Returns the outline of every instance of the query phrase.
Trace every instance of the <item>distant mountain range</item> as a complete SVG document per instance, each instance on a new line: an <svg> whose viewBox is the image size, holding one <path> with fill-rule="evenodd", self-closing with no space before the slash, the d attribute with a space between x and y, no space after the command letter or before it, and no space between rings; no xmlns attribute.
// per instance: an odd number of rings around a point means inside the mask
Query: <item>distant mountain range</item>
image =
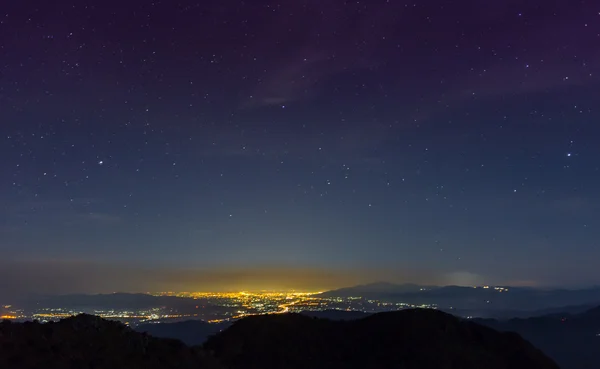
<svg viewBox="0 0 600 369"><path fill-rule="evenodd" d="M148 294L134 293L113 293L109 294L76 294L52 296L43 296L33 297L20 302L20 307L30 311L35 311L40 308L59 309L63 309L89 313L93 314L97 311L116 310L128 310L132 311L147 310L167 307L177 312L182 315L197 316L199 319L212 316L215 311L222 313L233 312L237 309L221 305L217 306L211 304L205 299L196 299L172 296L157 296Z"/></svg>
<svg viewBox="0 0 600 369"><path fill-rule="evenodd" d="M575 314L600 304L600 287L576 290L556 289L549 290L518 287L499 287L479 288L454 286L421 286L413 284L398 285L380 282L328 291L316 296L326 298L344 298L353 297L397 303L404 303L415 306L426 305L434 306L443 311L449 312L455 315L503 319L514 317L525 317L541 315L553 312L559 313L567 311ZM216 308L222 314L228 307L211 305L208 300L196 300L187 298L170 296L156 296L145 294L116 293L114 294L49 296L32 299L23 304L23 307L33 309L38 307L71 309L88 312L110 309L128 309L137 310L167 306L183 314L197 315L208 314ZM231 308L232 314L236 310ZM202 305L200 310L197 305Z"/></svg>
<svg viewBox="0 0 600 369"><path fill-rule="evenodd" d="M113 309L143 309L164 306L183 308L195 308L199 301L193 299L173 296L157 296L148 294L136 293L111 293L109 294L77 294L50 296L43 296L29 299L23 304L29 307L37 305L42 305L48 308L95 308L104 309L108 308Z"/></svg>
<svg viewBox="0 0 600 369"><path fill-rule="evenodd" d="M398 285L387 283L374 283L324 292L320 296L329 298L338 297L344 298L357 297L384 301L417 305L425 304L430 305L436 305L439 309L459 315L489 317L527 316L532 314L536 314L543 310L561 308L565 306L584 306L588 307L600 305L600 287L574 290L560 289L539 289L519 287L477 287L445 286L441 287L431 286L420 286L412 284L404 285Z"/></svg>
<svg viewBox="0 0 600 369"><path fill-rule="evenodd" d="M177 340L157 338L134 331L123 324L88 315L81 315L53 323L26 322L17 324L7 321L0 322L0 368L21 369L131 369L135 368L162 369L305 369L358 368L399 369L430 369L434 368L455 369L559 369L553 361L516 334L504 333L433 310L407 310L376 314L357 320L334 320L316 318L299 314L279 314L248 317L235 322L232 326L213 336L202 346L189 347Z"/></svg>
<svg viewBox="0 0 600 369"><path fill-rule="evenodd" d="M434 286L423 286L415 284L396 284L385 282L378 282L337 289L325 292L319 295L325 297L356 297L358 296L367 298L372 296L420 292L424 289L439 288Z"/></svg>

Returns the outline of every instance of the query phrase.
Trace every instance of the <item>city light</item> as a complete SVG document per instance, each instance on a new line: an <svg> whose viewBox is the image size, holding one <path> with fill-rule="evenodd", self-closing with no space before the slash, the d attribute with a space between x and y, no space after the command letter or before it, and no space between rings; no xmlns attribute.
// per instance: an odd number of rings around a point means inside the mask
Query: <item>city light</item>
<svg viewBox="0 0 600 369"><path fill-rule="evenodd" d="M322 292L274 291L266 291L252 292L248 291L230 292L178 292L168 291L146 294L157 297L157 301L162 301L159 297L176 297L178 302L171 306L158 306L141 309L115 309L107 306L102 308L76 308L46 307L40 305L30 311L19 309L13 306L7 305L2 313L4 319L37 320L42 322L55 321L83 313L95 315L108 319L121 321L133 326L146 323L161 323L191 320L201 320L211 323L221 323L255 315L294 313L310 311L339 310L372 313L420 307L425 308L438 308L434 304L414 304L366 299L360 296L343 297L329 297L321 296Z"/></svg>

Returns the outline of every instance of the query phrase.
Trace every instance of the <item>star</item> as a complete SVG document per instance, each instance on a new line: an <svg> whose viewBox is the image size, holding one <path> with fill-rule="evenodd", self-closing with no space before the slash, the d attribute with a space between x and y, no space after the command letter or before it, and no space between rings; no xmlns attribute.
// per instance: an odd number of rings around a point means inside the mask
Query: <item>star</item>
<svg viewBox="0 0 600 369"><path fill-rule="evenodd" d="M0 14L0 27L19 29L19 36L0 40L0 48L12 48L2 59L2 74L7 80L0 88L2 104L0 240L6 238L5 230L21 224L26 209L37 209L27 232L10 232L10 242L0 242L0 254L25 259L32 255L94 261L101 252L108 262L121 262L135 255L142 267L160 260L186 268L195 263L212 268L254 260L257 265L289 262L291 256L301 255L303 267L317 263L333 270L348 262L369 270L371 263L415 262L415 268L450 270L480 271L489 281L526 278L541 284L600 281L600 275L589 260L600 258L595 221L600 189L599 109L592 103L600 99L600 55L593 52L599 31L591 18L600 19L596 3L578 1L553 3L551 28L543 0L519 9L519 5L480 8L482 19L469 17L466 3L448 7L443 0L408 5L394 1L348 2L342 9L327 2L311 2L307 13L303 2L257 0L211 13L211 22L192 22L199 1L157 2L134 0L142 15L133 17L126 9L97 13L92 8L61 6L48 10L43 0L31 0L35 15L8 10ZM449 255L442 260L419 249L432 238L444 240L431 248ZM78 20L73 29L44 25L48 21ZM557 266L573 272L564 282L561 274L541 273ZM80 215L81 205L88 198L93 216ZM537 266L523 257L546 251ZM216 229L199 240L195 229L208 227ZM502 252L488 242L498 231ZM59 233L65 223L78 225ZM563 239L572 239L573 247L563 245ZM429 46L410 41L413 35ZM202 51L194 45L211 45ZM578 262L586 268L569 268ZM316 23L310 13L320 14Z"/></svg>

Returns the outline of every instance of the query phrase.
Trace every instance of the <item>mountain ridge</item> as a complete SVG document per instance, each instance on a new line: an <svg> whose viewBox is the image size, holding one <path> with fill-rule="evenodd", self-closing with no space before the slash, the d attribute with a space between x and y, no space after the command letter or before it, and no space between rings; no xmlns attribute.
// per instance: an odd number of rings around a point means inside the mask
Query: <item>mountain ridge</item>
<svg viewBox="0 0 600 369"><path fill-rule="evenodd" d="M376 283L343 288L324 292L318 296L328 298L341 298L358 297L395 303L400 303L414 306L427 305L444 310L451 309L457 309L465 315L484 316L492 317L505 311L518 312L536 312L540 310L561 308L568 305L578 306L591 305L596 306L600 305L600 287L594 287L570 290L562 288L556 289L544 289L525 287L512 287L492 286L476 287L454 286L421 286L412 284L400 285L385 283Z"/></svg>
<svg viewBox="0 0 600 369"><path fill-rule="evenodd" d="M76 368L81 369L94 368L98 369L135 368L159 369L168 368L191 369L223 369L218 361L199 347L188 347L179 340L158 338L134 331L122 323L106 320L92 315L82 314L55 322L42 323L36 322L13 323L7 320L0 322L0 367L14 369L66 369Z"/></svg>
<svg viewBox="0 0 600 369"><path fill-rule="evenodd" d="M190 347L178 340L157 338L135 331L121 323L83 314L56 322L42 323L37 322L15 323L4 321L0 323L0 367L15 369L140 369L144 368L155 369L214 369L329 368L428 369L433 368L456 369L558 369L554 362L516 334L499 332L437 311L416 309L397 312L380 313L356 320L333 320L316 318L296 313L261 315L240 319L227 329L214 335L202 346Z"/></svg>
<svg viewBox="0 0 600 369"><path fill-rule="evenodd" d="M544 368L558 369L557 365L540 351L514 333L499 333L489 328L438 311L425 309L409 309L401 311L374 314L358 320L337 321L315 318L298 313L249 317L236 322L228 329L210 338L203 347L217 355L226 366L232 369L311 368L315 369L336 367L353 368L456 368L521 369ZM285 346L294 348L286 351Z"/></svg>
<svg viewBox="0 0 600 369"><path fill-rule="evenodd" d="M557 362L562 369L577 369L600 368L600 358L597 354L600 350L600 305L576 314L566 312L562 314L555 313L527 318L515 318L506 320L486 319L474 319L476 323L488 326L499 331L507 331L516 332L540 349Z"/></svg>

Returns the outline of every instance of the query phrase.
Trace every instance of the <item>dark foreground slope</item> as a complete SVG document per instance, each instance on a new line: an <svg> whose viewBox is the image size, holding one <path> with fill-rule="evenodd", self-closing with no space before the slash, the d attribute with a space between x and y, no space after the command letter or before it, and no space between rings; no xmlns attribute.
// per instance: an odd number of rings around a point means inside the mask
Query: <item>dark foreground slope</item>
<svg viewBox="0 0 600 369"><path fill-rule="evenodd" d="M198 320L188 320L188 321L169 323L150 323L137 326L135 330L139 332L144 332L154 337L177 339L191 346L204 344L209 337L227 329L233 322L211 323ZM322 311L310 311L300 312L304 315L319 318L334 320L351 320L363 318L371 314L356 311L334 310L324 310Z"/></svg>
<svg viewBox="0 0 600 369"><path fill-rule="evenodd" d="M230 328L210 338L204 347L214 352L228 368L237 369L351 368L452 369L557 369L556 364L515 333L499 333L490 329L435 310L407 310L398 312L376 314L363 319L351 321L334 321L293 314L250 317L234 323Z"/></svg>
<svg viewBox="0 0 600 369"><path fill-rule="evenodd" d="M80 315L54 323L13 323L6 321L0 322L0 368L15 369L85 369L89 368L102 369L143 369L174 368L185 369L220 368L216 361L207 355L199 348L191 348L176 340L154 338L141 333L135 332L123 324L88 315Z"/></svg>
<svg viewBox="0 0 600 369"><path fill-rule="evenodd" d="M478 323L483 324L500 331L512 331L518 333L542 350L559 364L562 369L579 369L600 368L600 318L600 306L580 314L555 314L525 319L513 319L505 321L495 320L478 320Z"/></svg>
<svg viewBox="0 0 600 369"><path fill-rule="evenodd" d="M553 362L514 333L503 333L432 310L412 310L399 312L376 314L360 320L335 321L294 314L250 317L234 323L231 327L209 339L205 346L211 353L198 347L191 348L176 340L154 338L132 330L123 324L87 315L82 315L51 324L0 322L0 368L21 369L92 369L155 369L161 368L196 369L209 368L250 369L339 368L460 369L480 368L493 369L558 369Z"/></svg>
<svg viewBox="0 0 600 369"><path fill-rule="evenodd" d="M196 320L171 323L149 324L143 324L134 329L139 332L144 332L154 337L178 339L190 346L197 345L201 345L212 335L216 334L230 326L231 323L212 323Z"/></svg>

